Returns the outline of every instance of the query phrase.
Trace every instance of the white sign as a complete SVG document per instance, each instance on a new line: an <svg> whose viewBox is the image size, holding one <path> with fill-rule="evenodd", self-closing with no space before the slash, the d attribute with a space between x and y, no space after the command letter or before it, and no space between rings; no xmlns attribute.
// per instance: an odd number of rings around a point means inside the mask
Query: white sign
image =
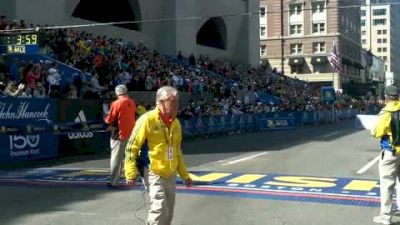
<svg viewBox="0 0 400 225"><path fill-rule="evenodd" d="M39 145L40 141L40 135L11 135L9 136L10 144L10 156L13 157L23 156L40 154L40 150L36 148Z"/></svg>
<svg viewBox="0 0 400 225"><path fill-rule="evenodd" d="M40 141L40 136L38 135L11 135L9 136L10 142L10 148L11 150L16 149L24 149L28 146L29 148L33 148L37 147Z"/></svg>
<svg viewBox="0 0 400 225"><path fill-rule="evenodd" d="M24 101L25 102L20 102L19 105L14 105L14 103L10 103L8 104L4 102L0 102L0 119L7 119L11 120L24 119L44 119L48 120L49 112L48 112L50 105L51 104L47 104L44 108L43 111L30 111L29 108L30 102Z"/></svg>

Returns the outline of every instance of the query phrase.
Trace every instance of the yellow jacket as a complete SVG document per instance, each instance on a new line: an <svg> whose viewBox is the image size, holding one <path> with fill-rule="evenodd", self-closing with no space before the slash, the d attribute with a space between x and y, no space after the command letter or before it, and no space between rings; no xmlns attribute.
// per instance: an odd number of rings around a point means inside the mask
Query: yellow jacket
<svg viewBox="0 0 400 225"><path fill-rule="evenodd" d="M146 108L142 105L140 104L137 108L136 113L137 111L138 117L144 114L145 112L146 114Z"/></svg>
<svg viewBox="0 0 400 225"><path fill-rule="evenodd" d="M381 111L378 116L378 120L376 125L375 128L371 129L371 133L375 138L379 138L381 139L380 144L382 149L385 150L392 150L393 148L392 144L393 142L392 134L390 126L391 120L391 112L394 112L400 110L400 101L391 101L386 104L386 105ZM400 146L394 146L396 150L397 153L400 153Z"/></svg>
<svg viewBox="0 0 400 225"><path fill-rule="evenodd" d="M142 115L137 121L127 144L125 158L125 175L126 179L135 179L138 173L136 166L136 160L139 154L148 156L149 163L148 168L154 173L164 178L168 178L174 175L177 170L180 176L184 180L190 178L184 163L181 149L182 131L180 123L178 119L175 119L171 124L169 128L161 121L159 108L156 108ZM171 151L168 151L170 145L172 147ZM147 144L146 149L141 147ZM143 152L148 150L148 152Z"/></svg>

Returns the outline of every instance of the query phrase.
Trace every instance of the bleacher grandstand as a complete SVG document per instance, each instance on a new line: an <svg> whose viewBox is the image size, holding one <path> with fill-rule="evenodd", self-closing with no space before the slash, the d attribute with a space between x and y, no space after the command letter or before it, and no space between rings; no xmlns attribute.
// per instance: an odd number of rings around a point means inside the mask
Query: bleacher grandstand
<svg viewBox="0 0 400 225"><path fill-rule="evenodd" d="M35 38L35 42L16 45L2 41L3 46L0 64L0 93L4 101L0 109L0 119L21 118L21 114L37 115L47 114L43 118L31 117L40 121L46 121L45 125L29 120L2 123L1 132L8 134L29 134L35 131L48 132L59 137L60 153L40 156L44 158L104 148L105 134L102 124L103 108L107 108L113 97L113 90L116 85L123 84L127 86L133 98L145 108L150 109L154 103L154 91L165 85L175 86L182 94L180 116L182 120L185 137L211 136L225 133L264 131L276 129L292 129L299 125L325 123L334 120L349 118L360 112L377 112L383 103L373 96L357 99L337 91L333 112L330 104L322 99L320 87L316 87L305 81L291 78L275 69L271 70L263 65L253 66L241 64L221 58L215 58L205 55L184 55L180 52L174 55L164 53L148 48L144 42L136 42L95 34L74 28L50 29L41 25L25 25L25 21L10 20L3 16L0 25L2 35L13 37L12 41L18 41L18 35ZM91 144L75 139L92 139ZM28 112L34 104L37 112ZM100 145L104 146L95 148L87 147ZM46 99L41 102L34 99ZM39 48L31 48L35 44ZM85 116L89 111L91 116Z"/></svg>

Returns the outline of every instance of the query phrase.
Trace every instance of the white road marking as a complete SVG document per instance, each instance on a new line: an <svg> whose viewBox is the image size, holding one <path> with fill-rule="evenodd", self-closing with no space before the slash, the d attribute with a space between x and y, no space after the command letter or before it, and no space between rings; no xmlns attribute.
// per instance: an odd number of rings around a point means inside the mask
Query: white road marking
<svg viewBox="0 0 400 225"><path fill-rule="evenodd" d="M327 138L331 136L333 136L339 133L340 132L335 131L337 132L330 133L323 136L323 138Z"/></svg>
<svg viewBox="0 0 400 225"><path fill-rule="evenodd" d="M373 160L369 162L364 166L357 171L356 173L358 174L362 174L364 173L369 169L377 162L378 162L380 155L378 155L378 156L373 159Z"/></svg>
<svg viewBox="0 0 400 225"><path fill-rule="evenodd" d="M265 153L261 153L253 155L246 157L231 161L221 164L224 165L230 165L238 163L244 161L254 158L258 156L264 155L269 153L267 152L263 152Z"/></svg>

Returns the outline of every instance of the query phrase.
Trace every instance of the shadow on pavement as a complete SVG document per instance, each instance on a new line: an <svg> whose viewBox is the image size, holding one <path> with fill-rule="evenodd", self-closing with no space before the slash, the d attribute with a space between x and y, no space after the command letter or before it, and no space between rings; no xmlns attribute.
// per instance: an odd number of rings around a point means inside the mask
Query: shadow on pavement
<svg viewBox="0 0 400 225"><path fill-rule="evenodd" d="M325 125L310 127L301 127L295 130L281 131L235 135L217 138L187 142L183 144L184 155L191 156L199 156L198 164L203 163L202 161L216 161L219 157L224 158L222 154L229 153L235 154L243 152L260 151L279 151L291 146L313 141L331 141L337 138L357 132L361 131L352 127L352 121L343 121L333 125ZM2 210L0 217L1 224L18 224L17 219L53 212L58 213L68 212L73 209L71 205L80 202L90 202L100 198L104 198L103 195L117 190L110 190L106 186L97 188L73 187L38 187L27 184L19 185L0 185L0 190L1 196L0 207ZM44 167L54 166L74 162L82 162L90 160L103 159L109 159L109 154L106 150L99 154L68 157L58 159L44 162L36 162L10 167L5 169ZM203 157L199 154L212 154L216 157L205 156Z"/></svg>

